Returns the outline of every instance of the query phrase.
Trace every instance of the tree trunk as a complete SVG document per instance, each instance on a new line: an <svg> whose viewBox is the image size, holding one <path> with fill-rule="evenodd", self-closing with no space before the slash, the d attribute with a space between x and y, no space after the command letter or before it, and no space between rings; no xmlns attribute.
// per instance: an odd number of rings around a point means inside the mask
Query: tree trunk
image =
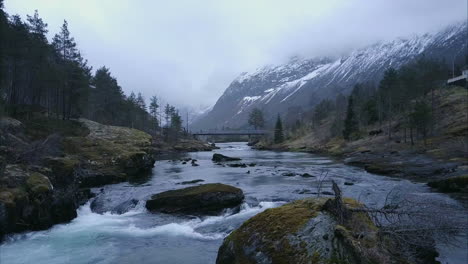
<svg viewBox="0 0 468 264"><path fill-rule="evenodd" d="M413 129L414 128L410 127L410 135L411 145L413 146L414 145L413 134Z"/></svg>

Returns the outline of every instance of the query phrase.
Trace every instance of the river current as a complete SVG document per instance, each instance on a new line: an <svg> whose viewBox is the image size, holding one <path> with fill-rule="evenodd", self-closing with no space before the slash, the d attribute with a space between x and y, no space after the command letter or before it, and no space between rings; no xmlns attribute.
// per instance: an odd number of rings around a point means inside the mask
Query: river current
<svg viewBox="0 0 468 264"><path fill-rule="evenodd" d="M404 180L370 174L361 169L345 165L320 156L304 153L261 151L253 150L244 143L223 143L218 145L221 149L210 152L196 152L157 161L151 174L139 181L109 185L93 190L104 203L104 208L109 208L108 212L98 214L91 211L89 202L79 208L78 217L69 223L57 225L48 230L14 235L0 246L0 264L32 263L36 264L73 263L149 263L175 264L182 263L206 264L215 262L218 249L225 237L249 218L269 208L276 207L293 200L314 196L318 193L326 196L330 190L328 181L332 179L338 183L346 196L355 198L369 206L378 206L383 204L388 193L397 190L408 195L427 197L438 200L458 210L466 210L459 202L446 195L432 192L425 185ZM228 210L217 216L200 217L190 216L177 216L149 213L144 206L146 200L153 194L168 190L190 186L179 183L198 179L204 180L204 183L224 183L243 189L246 199L239 212ZM438 244L441 263L456 264L468 263L468 246L465 237L461 237L459 242L449 245ZM256 163L254 167L241 168L223 167L210 161L214 152L230 156L242 158L242 163ZM138 200L137 206L122 214L111 213L112 208L132 199ZM181 158L195 158L200 166L191 166L190 162L182 165ZM321 188L317 182L317 178L326 178ZM301 177L305 172L316 177Z"/></svg>

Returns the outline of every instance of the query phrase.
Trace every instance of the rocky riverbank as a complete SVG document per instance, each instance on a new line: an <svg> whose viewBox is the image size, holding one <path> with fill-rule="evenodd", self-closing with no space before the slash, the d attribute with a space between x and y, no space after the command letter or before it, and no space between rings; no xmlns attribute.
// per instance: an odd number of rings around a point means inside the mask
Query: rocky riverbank
<svg viewBox="0 0 468 264"><path fill-rule="evenodd" d="M162 137L157 137L152 141L154 142L153 146L156 154L166 154L172 152L189 152L206 151L210 151L218 148L213 144L208 143L191 138L184 138L180 139L176 142L170 143L166 142Z"/></svg>
<svg viewBox="0 0 468 264"><path fill-rule="evenodd" d="M3 118L0 122L0 239L6 234L31 230L47 229L55 224L69 221L76 217L76 209L88 200L92 195L89 188L128 180L132 177L139 177L152 168L154 163L152 137L144 132L134 129L103 125L86 119L63 121L43 118L21 121L9 118Z"/></svg>
<svg viewBox="0 0 468 264"><path fill-rule="evenodd" d="M383 130L379 133L363 133L367 131L380 131L375 127L365 127L359 139L351 141L345 141L339 137L332 137L326 136L331 126L330 120L326 120L318 127L306 134L294 137L280 144L273 144L264 140L257 143L254 148L262 150L300 151L320 154L330 156L340 160L347 164L364 168L367 172L405 178L427 183L441 192L459 192L465 199L468 193L468 160L467 151L468 126L467 119L468 112L467 91L462 87L447 89L440 91L439 98L435 107L438 119L434 128L434 133L424 141L421 137L416 137L413 146L410 141L409 134L405 136L402 120L397 118L391 125L392 133L391 139ZM448 184L457 184L452 188L446 188ZM446 186L441 188L437 186Z"/></svg>

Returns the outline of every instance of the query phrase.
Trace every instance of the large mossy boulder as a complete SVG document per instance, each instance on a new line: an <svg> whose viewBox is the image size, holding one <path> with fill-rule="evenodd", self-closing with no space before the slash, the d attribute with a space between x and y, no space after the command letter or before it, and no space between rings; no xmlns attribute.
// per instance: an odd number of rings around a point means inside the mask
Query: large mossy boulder
<svg viewBox="0 0 468 264"><path fill-rule="evenodd" d="M339 225L335 217L323 208L327 198L318 199L308 199L296 201L277 208L269 209L255 216L247 221L239 228L226 237L218 252L216 263L223 264L272 263L282 264L295 263L295 264L308 263L379 263L388 257L378 249L376 235L377 229L365 213L357 213L353 215L352 226ZM344 200L347 207L355 207L359 205L356 201L349 199Z"/></svg>
<svg viewBox="0 0 468 264"><path fill-rule="evenodd" d="M238 161L242 159L236 157L232 157L226 156L218 153L214 153L216 154L213 154L212 161L215 162L219 162L234 161Z"/></svg>
<svg viewBox="0 0 468 264"><path fill-rule="evenodd" d="M241 204L244 198L242 190L233 186L216 183L214 184L206 184L180 189L168 191L153 195L146 203L146 208L151 211L155 212L189 214L216 214L226 208L232 208Z"/></svg>

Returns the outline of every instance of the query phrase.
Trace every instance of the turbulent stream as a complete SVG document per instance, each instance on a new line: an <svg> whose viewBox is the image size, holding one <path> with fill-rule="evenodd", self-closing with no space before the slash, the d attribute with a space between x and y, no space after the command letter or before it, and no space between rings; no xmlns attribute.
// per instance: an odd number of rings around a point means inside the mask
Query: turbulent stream
<svg viewBox="0 0 468 264"><path fill-rule="evenodd" d="M344 165L327 158L305 153L276 152L251 150L245 143L224 143L219 145L221 149L211 152L201 152L184 154L173 161L174 157L157 161L151 174L142 180L110 185L94 190L103 202L103 207L110 211L102 214L92 213L89 202L80 207L77 218L67 224L57 225L46 231L30 232L13 236L0 246L0 264L31 263L161 263L165 264L180 263L214 263L223 238L249 218L268 208L276 207L292 200L314 196L318 189L317 184L318 176L327 174L327 180L334 179L342 188L345 196L353 197L370 206L382 205L389 190L395 190L417 196L425 196L440 200L451 206L458 206L460 210L467 210L455 200L446 195L431 192L425 185L397 179L370 174L361 169ZM226 183L240 188L245 192L246 199L240 211L226 211L218 216L200 217L183 217L160 214L152 214L146 211L144 203L151 195L162 191L189 186L177 183L201 178L206 183ZM441 262L451 264L468 263L466 237L461 237L457 247L438 244ZM215 164L210 160L214 152L242 158L242 163L256 163L255 167L239 168L223 167ZM133 199L139 200L134 208L122 214L111 214L112 209L120 204ZM199 166L191 166L190 163L182 164L178 159L188 157L196 159ZM310 174L316 177L284 176L289 173ZM320 192L331 191L326 184Z"/></svg>

